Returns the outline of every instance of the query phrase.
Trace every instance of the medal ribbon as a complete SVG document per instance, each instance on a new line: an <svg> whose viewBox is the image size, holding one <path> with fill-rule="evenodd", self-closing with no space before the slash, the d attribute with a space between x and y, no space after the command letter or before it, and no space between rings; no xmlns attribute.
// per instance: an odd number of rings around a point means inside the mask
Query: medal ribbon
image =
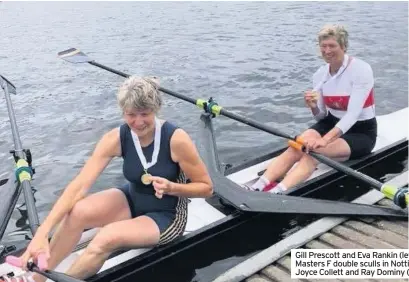
<svg viewBox="0 0 409 282"><path fill-rule="evenodd" d="M154 149L151 161L147 163L145 156L142 151L138 136L131 130L131 133L132 137L138 156L145 171L145 173L147 173L147 169L151 167L156 164L158 156L160 150L161 134L161 124L158 118L156 116L155 119L155 128L154 145Z"/></svg>

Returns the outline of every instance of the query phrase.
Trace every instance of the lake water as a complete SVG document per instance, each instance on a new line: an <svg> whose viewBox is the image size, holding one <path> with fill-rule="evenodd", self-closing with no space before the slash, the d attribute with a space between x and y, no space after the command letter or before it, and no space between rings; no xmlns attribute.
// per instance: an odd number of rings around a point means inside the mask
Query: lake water
<svg viewBox="0 0 409 282"><path fill-rule="evenodd" d="M89 65L73 65L57 58L57 52L73 47L79 48L98 62L130 74L159 76L163 87L194 98L214 97L219 104L233 111L294 135L300 132L313 122L309 111L304 105L302 94L304 90L311 88L311 75L323 63L317 47L316 35L322 25L328 22L345 24L350 34L350 45L348 53L370 62L374 71L377 114L386 114L408 106L408 4L404 2L119 2L7 2L0 2L0 72L18 87L18 96L12 96L23 146L32 150L36 172L34 183L40 220L44 218L64 188L79 170L101 135L122 122L115 98L115 93L123 78ZM223 162L235 164L283 144L284 140L223 117L214 120L220 157ZM199 142L198 133L200 110L186 102L164 95L165 101L161 116L178 124L190 133L195 142ZM12 170L13 162L8 151L14 147L3 96L0 100L0 178L4 178ZM92 192L121 183L121 162L114 161L93 187ZM7 232L27 229L23 208L13 213ZM21 196L18 207L24 203Z"/></svg>

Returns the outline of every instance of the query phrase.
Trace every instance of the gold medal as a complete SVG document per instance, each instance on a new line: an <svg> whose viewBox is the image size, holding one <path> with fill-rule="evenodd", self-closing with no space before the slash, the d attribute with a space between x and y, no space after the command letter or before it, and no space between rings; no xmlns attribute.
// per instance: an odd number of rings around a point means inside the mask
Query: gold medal
<svg viewBox="0 0 409 282"><path fill-rule="evenodd" d="M145 172L141 177L141 182L146 185L148 185L152 183L152 182L150 178L151 178L151 174L147 173L147 171L145 171Z"/></svg>

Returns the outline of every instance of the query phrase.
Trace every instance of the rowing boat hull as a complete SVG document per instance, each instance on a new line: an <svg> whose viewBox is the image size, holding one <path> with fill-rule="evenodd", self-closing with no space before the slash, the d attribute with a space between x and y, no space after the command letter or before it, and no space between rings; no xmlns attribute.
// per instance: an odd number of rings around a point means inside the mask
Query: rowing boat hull
<svg viewBox="0 0 409 282"><path fill-rule="evenodd" d="M169 258L189 249L194 249L195 245L203 244L222 234L251 222L256 218L265 216L258 213L247 213L221 205L218 198L214 197L213 199L206 201L202 199L192 199L189 205L189 219L185 235L176 241L161 248L123 251L114 254L103 266L99 274L90 280L95 281L111 281L128 273L134 273L145 268L148 264L155 265L165 258ZM390 115L379 117L379 129L380 135L373 153L359 160L347 162L347 165L356 169L363 169L368 175L373 176L369 166L385 162L399 155L407 156L407 132L391 127L398 124L397 120L407 123L407 108ZM320 197L331 187L330 183L346 177L341 173L337 172L325 165L321 164L308 181L298 186L290 195L309 197ZM255 158L235 167L229 168L224 172L227 178L238 184L248 184L255 180L271 160L286 148L283 147L268 154ZM87 244L99 229L93 229L84 233L76 250L57 267L57 271L65 271L69 266L83 251ZM14 271L17 275L20 270L3 263L0 267L0 275ZM20 246L15 253L21 253L27 242L19 242ZM327 195L330 199L332 195Z"/></svg>
<svg viewBox="0 0 409 282"><path fill-rule="evenodd" d="M185 236L179 240L168 245L142 254L138 257L126 261L116 266L102 271L88 281L163 281L164 277L172 281L212 281L198 279L199 275L216 277L217 271L222 272L239 263L258 251L268 247L284 237L290 234L317 217L308 217L293 215L282 215L262 213L252 213L234 212L225 218ZM321 178L311 182L297 191L304 197L316 197L336 200L342 197L346 200L351 200L356 198L368 190L353 188L334 191L335 186L350 185L355 183L341 173L331 171L324 174ZM377 177L381 167L386 163L391 170L386 172L394 172L393 160L404 160L408 153L408 144L406 140L394 144L381 152L374 154L370 157L354 164L355 168L364 170L370 176ZM345 199L345 191L350 199ZM401 168L398 164L396 172ZM173 272L173 268L178 270Z"/></svg>

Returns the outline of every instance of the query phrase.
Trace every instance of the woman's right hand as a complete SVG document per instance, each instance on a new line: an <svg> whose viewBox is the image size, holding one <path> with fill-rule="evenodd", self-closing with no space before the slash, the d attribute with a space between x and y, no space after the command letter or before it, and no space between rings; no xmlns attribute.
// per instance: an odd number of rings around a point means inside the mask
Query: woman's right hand
<svg viewBox="0 0 409 282"><path fill-rule="evenodd" d="M312 91L308 90L309 91L306 91L304 95L304 99L306 104L309 108L313 109L317 108L318 95L319 95L316 91Z"/></svg>
<svg viewBox="0 0 409 282"><path fill-rule="evenodd" d="M44 254L45 256L46 262L50 256L50 249L49 245L48 236L43 234L42 234L39 229L38 231L33 238L25 251L20 258L22 263L22 268L27 271L27 264L30 259L32 259L37 265L38 263L37 258L39 254ZM47 267L47 265L44 266Z"/></svg>

